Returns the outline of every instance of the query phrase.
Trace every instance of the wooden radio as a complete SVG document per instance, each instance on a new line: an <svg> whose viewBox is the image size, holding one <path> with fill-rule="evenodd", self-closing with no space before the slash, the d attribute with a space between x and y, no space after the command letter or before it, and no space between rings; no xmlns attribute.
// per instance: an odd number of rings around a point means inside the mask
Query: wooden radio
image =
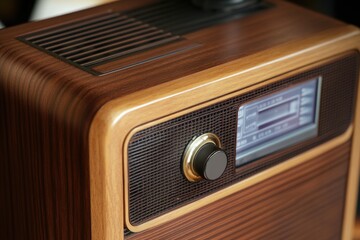
<svg viewBox="0 0 360 240"><path fill-rule="evenodd" d="M0 31L0 175L1 239L318 239L350 239L354 217L360 153L360 104L359 93L360 32L357 28L282 1L247 1L239 7L234 1L223 1L224 5L211 1L170 0L166 1L146 0L138 1L124 0L75 13L6 29Z"/></svg>

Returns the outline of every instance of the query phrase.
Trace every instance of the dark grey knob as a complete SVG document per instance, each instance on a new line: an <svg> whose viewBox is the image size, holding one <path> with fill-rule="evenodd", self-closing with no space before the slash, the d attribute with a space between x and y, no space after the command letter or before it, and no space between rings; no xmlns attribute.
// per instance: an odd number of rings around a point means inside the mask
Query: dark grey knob
<svg viewBox="0 0 360 240"><path fill-rule="evenodd" d="M193 161L193 167L195 172L204 179L211 180L215 180L222 176L226 168L227 164L227 156L225 152L221 149L212 143L207 143L201 147L195 156Z"/></svg>
<svg viewBox="0 0 360 240"><path fill-rule="evenodd" d="M184 152L183 157L183 165L182 167L184 176L191 182L196 182L202 179L213 180L218 179L224 172L226 168L227 164L227 157L226 153L222 149L222 145L220 140L218 136L213 133L205 133L201 135L193 138L188 144Z"/></svg>

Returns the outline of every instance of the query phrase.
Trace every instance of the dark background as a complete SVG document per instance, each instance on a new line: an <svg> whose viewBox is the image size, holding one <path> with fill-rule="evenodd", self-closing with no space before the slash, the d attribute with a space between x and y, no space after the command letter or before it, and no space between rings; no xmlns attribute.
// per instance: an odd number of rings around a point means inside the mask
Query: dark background
<svg viewBox="0 0 360 240"><path fill-rule="evenodd" d="M355 5L355 1L351 0L289 0L289 1L328 15L337 18L341 20L355 25L360 26L360 12ZM0 0L0 19L5 26L11 26L26 22L28 21L36 0Z"/></svg>

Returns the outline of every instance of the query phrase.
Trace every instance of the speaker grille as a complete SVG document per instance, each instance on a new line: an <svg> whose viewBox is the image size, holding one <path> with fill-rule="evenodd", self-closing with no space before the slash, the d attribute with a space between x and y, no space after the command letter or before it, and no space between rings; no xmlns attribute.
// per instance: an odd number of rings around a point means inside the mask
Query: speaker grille
<svg viewBox="0 0 360 240"><path fill-rule="evenodd" d="M358 77L359 55L354 52L324 65L300 74L269 85L245 94L216 104L140 131L133 136L128 146L129 198L129 213L131 224L136 225L197 199L231 184L242 180L258 172L275 165L328 140L344 132L352 120L355 91ZM239 169L235 168L237 112L240 105L255 98L286 88L294 84L314 78L319 76L323 77L318 137L250 163ZM220 179L213 181L202 181L195 183L188 182L182 174L181 167L181 160L184 149L193 136L206 132L213 132L219 136L229 157L229 164L224 174Z"/></svg>

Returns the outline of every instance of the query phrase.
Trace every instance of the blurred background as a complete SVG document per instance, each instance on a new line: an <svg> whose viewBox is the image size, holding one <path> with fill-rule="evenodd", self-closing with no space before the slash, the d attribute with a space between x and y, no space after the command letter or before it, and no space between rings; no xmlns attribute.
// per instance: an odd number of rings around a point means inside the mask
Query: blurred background
<svg viewBox="0 0 360 240"><path fill-rule="evenodd" d="M29 21L35 21L64 14L106 3L110 2L115 0L0 0L0 26L5 27L11 26L23 23Z"/></svg>

